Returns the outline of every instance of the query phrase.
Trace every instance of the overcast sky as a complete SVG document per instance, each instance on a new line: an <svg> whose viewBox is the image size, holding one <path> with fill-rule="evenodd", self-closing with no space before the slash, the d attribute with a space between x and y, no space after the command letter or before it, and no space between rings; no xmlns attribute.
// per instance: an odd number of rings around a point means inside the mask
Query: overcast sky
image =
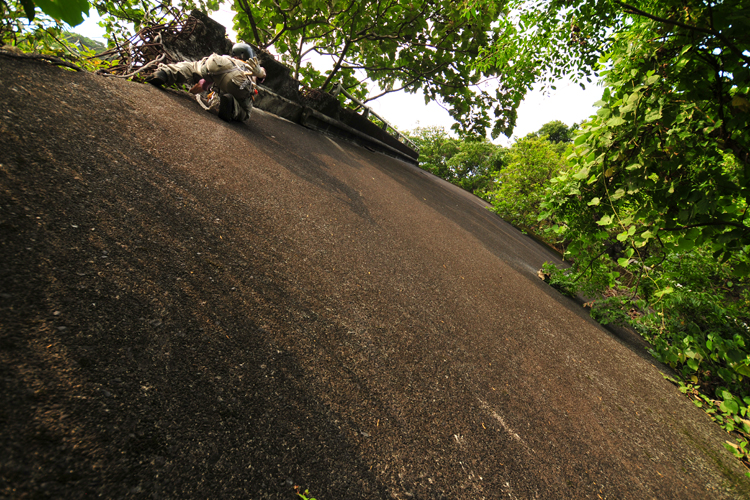
<svg viewBox="0 0 750 500"><path fill-rule="evenodd" d="M556 82L556 90L547 95L539 90L529 93L519 108L517 124L514 135L520 137L537 130L546 123L555 120L559 120L569 125L580 122L596 112L593 104L602 97L602 88L595 85L588 85L586 91L569 81ZM434 102L425 105L422 93L408 94L404 92L396 92L382 97L368 103L374 111L398 129L404 131L412 130L417 127L439 126L449 129L453 122L447 111ZM103 30L96 24L98 20L95 9L91 9L92 17L72 30L87 37L103 41ZM232 18L234 14L228 6L222 5L221 9L210 16L226 27L229 38L236 41L236 34L232 29ZM510 140L502 136L493 142L508 146Z"/></svg>

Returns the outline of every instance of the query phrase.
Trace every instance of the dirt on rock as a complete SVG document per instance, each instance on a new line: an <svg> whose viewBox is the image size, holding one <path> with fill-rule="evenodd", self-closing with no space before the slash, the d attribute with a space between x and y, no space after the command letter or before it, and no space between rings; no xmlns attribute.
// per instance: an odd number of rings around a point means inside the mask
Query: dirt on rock
<svg viewBox="0 0 750 500"><path fill-rule="evenodd" d="M594 323L579 307L536 278L537 268L556 257L493 215L481 201L408 164L317 133L257 110L248 124L226 123L203 111L186 93L2 57L0 78L0 498L203 498L294 499L296 486L318 499L644 498L711 499L748 497L749 486L741 466L721 444L729 437L667 382L637 343L625 343Z"/></svg>

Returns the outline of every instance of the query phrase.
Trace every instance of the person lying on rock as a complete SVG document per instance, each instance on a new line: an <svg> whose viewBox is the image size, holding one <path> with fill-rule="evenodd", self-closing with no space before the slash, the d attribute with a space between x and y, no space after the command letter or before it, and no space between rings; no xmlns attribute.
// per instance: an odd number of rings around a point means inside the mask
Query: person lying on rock
<svg viewBox="0 0 750 500"><path fill-rule="evenodd" d="M174 64L160 64L157 69L146 81L158 87L168 84L187 84L194 85L190 92L196 95L214 89L206 105L204 101L200 101L203 107L223 120L246 121L252 112L255 93L255 83L257 78L265 78L266 72L260 65L252 47L245 43L235 43L232 49L232 56L213 54L198 61L186 61Z"/></svg>

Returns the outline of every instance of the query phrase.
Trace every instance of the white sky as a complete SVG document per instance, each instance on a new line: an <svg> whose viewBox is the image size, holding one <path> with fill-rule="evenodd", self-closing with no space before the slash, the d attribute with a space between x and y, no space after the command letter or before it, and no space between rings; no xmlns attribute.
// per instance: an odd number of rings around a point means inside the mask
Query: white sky
<svg viewBox="0 0 750 500"><path fill-rule="evenodd" d="M546 94L538 90L529 93L518 109L518 119L514 133L514 137L522 137L529 133L539 130L544 124L554 120L560 120L569 126L586 119L596 113L596 108L592 105L601 99L603 90L600 86L589 84L585 91L578 85L568 81L562 81L555 84L557 89ZM402 92L396 92L367 103L375 112L401 131L412 130L417 127L440 126L448 130L454 122L447 111L434 102L425 105L423 93L409 94ZM91 9L92 16L82 24L72 30L93 39L103 40L103 29L97 25L98 19L96 11ZM229 38L236 41L236 34L232 28L234 12L224 3L219 11L211 14L212 18L226 27ZM512 141L502 135L493 142L506 146Z"/></svg>

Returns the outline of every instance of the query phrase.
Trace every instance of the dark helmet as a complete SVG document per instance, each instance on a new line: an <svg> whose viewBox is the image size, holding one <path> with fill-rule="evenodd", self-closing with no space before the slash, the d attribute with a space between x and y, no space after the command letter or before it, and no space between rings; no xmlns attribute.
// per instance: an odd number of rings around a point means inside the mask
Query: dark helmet
<svg viewBox="0 0 750 500"><path fill-rule="evenodd" d="M241 60L246 61L255 57L255 53L252 47L245 43L235 43L232 48L232 56L236 58Z"/></svg>

